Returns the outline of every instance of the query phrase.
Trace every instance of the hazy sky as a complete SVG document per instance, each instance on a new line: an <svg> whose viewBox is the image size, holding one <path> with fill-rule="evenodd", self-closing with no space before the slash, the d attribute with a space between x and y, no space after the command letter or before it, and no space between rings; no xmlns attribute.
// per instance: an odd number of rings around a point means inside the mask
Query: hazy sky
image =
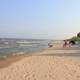
<svg viewBox="0 0 80 80"><path fill-rule="evenodd" d="M26 38L44 38L61 39L68 38L74 35L76 35L76 33L80 31L80 0L0 0L0 37L9 37Z"/></svg>

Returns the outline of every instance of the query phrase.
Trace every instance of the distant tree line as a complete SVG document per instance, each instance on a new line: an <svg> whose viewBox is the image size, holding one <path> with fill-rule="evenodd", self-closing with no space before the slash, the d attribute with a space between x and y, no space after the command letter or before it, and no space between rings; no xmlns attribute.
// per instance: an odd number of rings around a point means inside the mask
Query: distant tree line
<svg viewBox="0 0 80 80"><path fill-rule="evenodd" d="M77 37L79 37L80 39L80 31L77 35Z"/></svg>
<svg viewBox="0 0 80 80"><path fill-rule="evenodd" d="M80 41L80 31L78 34L77 32L77 36L74 36L70 39L68 40Z"/></svg>

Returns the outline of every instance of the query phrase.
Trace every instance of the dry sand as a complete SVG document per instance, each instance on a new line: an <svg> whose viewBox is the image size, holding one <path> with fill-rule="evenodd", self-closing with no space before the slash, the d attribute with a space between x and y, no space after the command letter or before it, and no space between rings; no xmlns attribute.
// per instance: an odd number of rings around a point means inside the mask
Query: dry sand
<svg viewBox="0 0 80 80"><path fill-rule="evenodd" d="M64 55L65 53L66 51L66 55L67 54L71 53L71 55L75 53L77 51L71 50L61 50L61 53L60 50L46 49L48 50L41 51L43 52L36 53L33 55L22 57L16 57L21 59L19 59L15 62L13 61L15 61L13 58L12 62L13 60L12 64L11 64L7 66L5 64L5 67L1 67L0 70L0 80L80 80L80 59L79 55L78 57L71 56L67 55L69 56ZM61 54L62 53L63 54L62 56L58 55ZM6 63L6 60L4 60L4 63ZM54 53L57 54L57 55L54 55ZM8 65L8 61L9 61L8 59L7 63ZM11 57L10 61L12 59ZM78 52L79 54L79 49ZM0 64L1 66L1 62Z"/></svg>

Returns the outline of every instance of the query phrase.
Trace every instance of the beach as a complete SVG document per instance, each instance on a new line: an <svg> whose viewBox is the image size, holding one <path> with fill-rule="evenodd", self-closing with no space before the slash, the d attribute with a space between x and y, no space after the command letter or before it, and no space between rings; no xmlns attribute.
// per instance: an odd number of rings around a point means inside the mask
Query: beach
<svg viewBox="0 0 80 80"><path fill-rule="evenodd" d="M80 6L80 0L0 0L0 80L80 80L80 10L79 12Z"/></svg>
<svg viewBox="0 0 80 80"><path fill-rule="evenodd" d="M0 80L80 80L80 53L79 55L80 51L77 47L77 49L75 48L65 48L67 49L60 48L48 48L46 49L45 49L39 52L37 52L33 54L27 55L23 54L12 57L6 58L8 59L0 60Z"/></svg>

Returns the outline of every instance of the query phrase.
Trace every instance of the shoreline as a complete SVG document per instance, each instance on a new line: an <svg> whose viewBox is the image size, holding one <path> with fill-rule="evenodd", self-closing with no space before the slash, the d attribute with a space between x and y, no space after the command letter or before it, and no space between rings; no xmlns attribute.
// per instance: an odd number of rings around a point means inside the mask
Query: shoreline
<svg viewBox="0 0 80 80"><path fill-rule="evenodd" d="M28 57L34 55L38 53L40 53L46 50L48 48L44 49L34 52L28 53L22 52L18 52L14 54L10 54L5 56L0 56L0 68L4 68L9 66L14 63L25 58L26 57Z"/></svg>
<svg viewBox="0 0 80 80"><path fill-rule="evenodd" d="M4 68L9 66L14 63L21 60L30 56L30 57L33 56L47 56L60 57L74 57L79 58L80 56L80 55L78 56L75 55L79 55L77 54L80 53L80 51L79 49L77 48L55 48L51 47L53 48L46 48L36 52L31 53L19 52L18 53L6 56L4 56L0 57L0 68ZM77 50L79 50L79 52L77 53L75 52L73 52ZM72 51L72 53L69 52ZM68 51L68 52L67 53L67 51ZM64 53L64 54L63 55L63 53Z"/></svg>

